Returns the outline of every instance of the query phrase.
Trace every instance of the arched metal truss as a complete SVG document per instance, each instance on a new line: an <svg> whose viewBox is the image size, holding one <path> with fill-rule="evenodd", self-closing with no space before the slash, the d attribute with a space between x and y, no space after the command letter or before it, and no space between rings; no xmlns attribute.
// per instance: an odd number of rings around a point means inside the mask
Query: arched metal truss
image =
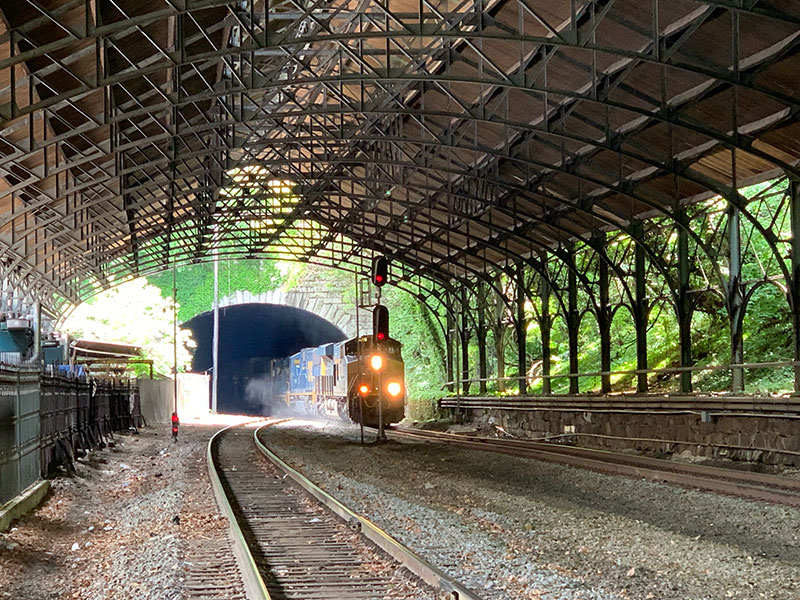
<svg viewBox="0 0 800 600"><path fill-rule="evenodd" d="M328 0L20 0L0 5L0 305L14 311L40 299L55 317L105 286L172 266L210 260L216 246L224 258L269 257L331 265L359 272L377 252L393 257L396 283L416 294L461 344L461 355L448 343L449 372L470 380L466 344L473 333L480 340L479 376L485 386L487 331L497 343L508 325L516 331L520 372L526 366L525 325L535 319L543 336L542 370L550 372L548 334L554 318L564 318L570 332L570 371L577 371L577 328L591 314L601 335L601 371L610 371L610 325L621 306L634 320L640 368L647 369L647 327L652 307L667 304L677 317L683 366L692 365L691 317L702 291L715 289L729 314L732 364L743 362L742 325L749 298L764 281L781 286L793 316L795 359L800 358L800 242L794 233L800 225L800 85L800 0ZM750 273L753 236L762 240L760 272ZM775 185L754 195L740 193L746 185L776 179ZM732 387L742 388L742 375L733 369ZM682 375L682 389L691 390L691 376Z"/></svg>

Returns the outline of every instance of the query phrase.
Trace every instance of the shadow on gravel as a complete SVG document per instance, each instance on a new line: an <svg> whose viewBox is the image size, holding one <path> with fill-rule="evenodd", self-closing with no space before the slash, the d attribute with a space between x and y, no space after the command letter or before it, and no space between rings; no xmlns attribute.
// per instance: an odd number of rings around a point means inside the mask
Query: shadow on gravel
<svg viewBox="0 0 800 600"><path fill-rule="evenodd" d="M471 480L475 489L488 487L508 495L520 497L520 502L511 503L499 497L494 505L481 507L517 520L521 502L544 503L556 509L566 508L581 514L589 523L610 515L643 522L664 531L740 549L747 556L776 559L792 565L800 564L800 550L794 539L800 512L790 508L753 502L661 484L602 474L580 469L484 452L476 453L424 443L370 444L364 460L377 461L376 451L388 457L384 463L400 460L410 463L394 469L383 469L381 488L395 489L397 494L418 502L421 490L413 488L405 489L396 481L397 474L411 469L441 479L445 488L448 479L454 477ZM316 451L328 456L343 454L348 459L335 462L335 467L352 479L379 484L359 466L359 455L353 450L362 446L356 441L322 431L312 431L284 427L280 433L292 444L313 445ZM443 505L455 500L466 491L459 484L460 492L429 499Z"/></svg>
<svg viewBox="0 0 800 600"><path fill-rule="evenodd" d="M54 535L71 534L78 535L84 528L73 525L69 525L65 522L60 520L55 520L48 518L43 518L39 512L35 512L23 517L26 528L30 527L35 531Z"/></svg>
<svg viewBox="0 0 800 600"><path fill-rule="evenodd" d="M59 568L58 562L60 557L55 553L49 554L42 550L35 550L25 546L17 546L12 549L6 549L0 544L0 560L7 561L11 564L16 564L21 567L39 569L45 570L50 569L55 570Z"/></svg>

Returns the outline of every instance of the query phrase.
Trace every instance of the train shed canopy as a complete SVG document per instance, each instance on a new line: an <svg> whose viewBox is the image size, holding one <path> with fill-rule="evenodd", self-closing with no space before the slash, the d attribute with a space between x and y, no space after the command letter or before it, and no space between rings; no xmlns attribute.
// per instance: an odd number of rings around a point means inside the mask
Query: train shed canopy
<svg viewBox="0 0 800 600"><path fill-rule="evenodd" d="M744 209L739 188L781 174L798 175L800 86L800 0L471 0L18 0L0 3L0 279L41 299L55 312L123 279L221 255L274 257L358 268L363 257L383 252L404 266L398 276L447 280L547 252L604 231L627 229L654 217L676 218L679 207L717 195Z"/></svg>

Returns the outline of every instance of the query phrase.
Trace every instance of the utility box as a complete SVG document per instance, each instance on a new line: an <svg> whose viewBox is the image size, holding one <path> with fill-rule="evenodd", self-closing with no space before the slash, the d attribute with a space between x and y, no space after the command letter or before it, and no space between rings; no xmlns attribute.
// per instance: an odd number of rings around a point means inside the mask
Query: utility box
<svg viewBox="0 0 800 600"><path fill-rule="evenodd" d="M33 353L33 347L34 337L33 332L27 319L11 319L0 323L0 355L6 359L3 362L18 364L30 358Z"/></svg>

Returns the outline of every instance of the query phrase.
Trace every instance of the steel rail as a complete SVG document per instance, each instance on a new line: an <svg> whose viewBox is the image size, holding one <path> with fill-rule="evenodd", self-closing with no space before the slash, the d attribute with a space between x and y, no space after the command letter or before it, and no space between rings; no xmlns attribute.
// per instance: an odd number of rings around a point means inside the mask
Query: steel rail
<svg viewBox="0 0 800 600"><path fill-rule="evenodd" d="M400 427L395 427L387 431L388 435L403 439L421 440L467 448L482 450L588 469L612 475L622 475L735 496L755 501L763 501L800 508L800 481L773 475L668 461L649 457L622 454L600 450L566 446L555 446L547 443L519 440L503 440L455 434L416 430Z"/></svg>
<svg viewBox="0 0 800 600"><path fill-rule="evenodd" d="M404 546L385 531L366 518L353 512L331 495L327 493L298 471L289 465L264 445L258 436L262 430L277 423L270 423L256 429L254 433L254 441L257 448L267 459L284 472L328 509L359 530L361 534L430 586L445 591L454 600L482 600L476 593L454 580L438 568L408 548Z"/></svg>
<svg viewBox="0 0 800 600"><path fill-rule="evenodd" d="M250 600L272 600L244 536L243 532L230 501L225 491L219 474L215 448L222 434L232 428L239 425L233 425L220 430L211 437L207 446L206 459L208 470L213 492L220 510L227 519L229 527L233 540L233 547L247 595Z"/></svg>
<svg viewBox="0 0 800 600"><path fill-rule="evenodd" d="M712 417L725 413L732 414L746 413L766 417L796 417L800 412L800 402L791 397L747 396L716 396L710 393L699 393L695 396L684 394L638 394L634 393L603 395L555 394L533 394L525 396L450 396L439 399L439 407L453 409L487 409L529 411L556 410L606 413L613 412L654 414L674 412L678 413L697 414L703 411L711 412Z"/></svg>

